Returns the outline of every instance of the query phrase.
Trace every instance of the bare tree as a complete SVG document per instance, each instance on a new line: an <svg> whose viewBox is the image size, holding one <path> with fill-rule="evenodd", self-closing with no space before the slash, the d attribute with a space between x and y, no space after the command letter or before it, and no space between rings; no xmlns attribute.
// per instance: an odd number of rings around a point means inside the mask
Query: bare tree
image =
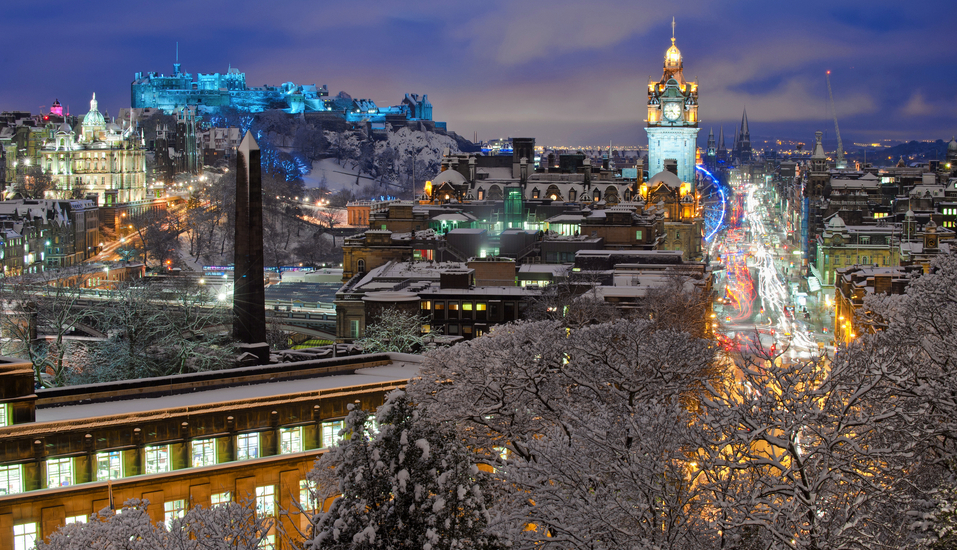
<svg viewBox="0 0 957 550"><path fill-rule="evenodd" d="M129 550L257 550L269 542L270 532L276 522L273 518L257 514L252 504L230 502L209 507L193 506L181 517L172 518L166 523L153 523L148 512L149 501L133 499L126 502L121 510L104 509L93 515L88 522L67 525L37 543L38 550L112 550L121 548Z"/></svg>
<svg viewBox="0 0 957 550"><path fill-rule="evenodd" d="M713 491L714 520L726 537L742 537L742 530L757 527L769 546L795 549L898 548L906 546L909 534L903 521L918 465L913 462L918 441L901 436L913 427L912 411L880 374L868 368L860 355L848 354L830 364L814 361L790 364L768 361L749 361L738 364L734 375L713 390L704 403L700 424L708 435L698 447L697 463L701 465L702 485Z"/></svg>
<svg viewBox="0 0 957 550"><path fill-rule="evenodd" d="M3 353L27 359L33 364L37 387L53 387L66 385L68 378L71 345L67 337L83 323L93 324L97 313L85 304L80 280L69 275L80 276L78 268L60 272L61 277L54 279L48 284L38 278L23 277L5 280L0 287L4 312L0 317L0 329L3 335Z"/></svg>
<svg viewBox="0 0 957 550"><path fill-rule="evenodd" d="M32 165L19 170L13 187L14 192L26 199L41 199L46 198L46 192L53 190L53 180L49 173L44 172L40 166Z"/></svg>

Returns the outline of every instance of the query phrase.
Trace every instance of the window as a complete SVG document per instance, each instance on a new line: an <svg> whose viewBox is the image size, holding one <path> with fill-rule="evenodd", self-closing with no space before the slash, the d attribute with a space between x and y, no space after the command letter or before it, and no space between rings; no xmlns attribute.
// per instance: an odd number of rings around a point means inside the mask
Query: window
<svg viewBox="0 0 957 550"><path fill-rule="evenodd" d="M473 304L468 302L462 304L462 309L465 311L472 311L473 309Z"/></svg>
<svg viewBox="0 0 957 550"><path fill-rule="evenodd" d="M870 244L870 236L861 236L860 239L860 244L865 245Z"/></svg>
<svg viewBox="0 0 957 550"><path fill-rule="evenodd" d="M164 517L167 528L171 526L173 520L183 518L185 514L185 500L176 500L172 501L164 502Z"/></svg>
<svg viewBox="0 0 957 550"><path fill-rule="evenodd" d="M366 272L365 271L365 261L364 259L360 259L358 260L357 261L357 272L362 273Z"/></svg>
<svg viewBox="0 0 957 550"><path fill-rule="evenodd" d="M19 465L13 465L9 466L0 466L0 496L20 493L23 491L22 482L22 467Z"/></svg>
<svg viewBox="0 0 957 550"><path fill-rule="evenodd" d="M259 433L249 433L247 434L241 434L237 436L237 453L236 460L242 460L253 459L259 457Z"/></svg>
<svg viewBox="0 0 957 550"><path fill-rule="evenodd" d="M96 480L101 481L122 478L122 457L120 451L110 451L106 452L97 453L96 458L97 469Z"/></svg>
<svg viewBox="0 0 957 550"><path fill-rule="evenodd" d="M279 430L280 434L280 454L285 454L301 452L303 450L302 445L302 426L290 428L282 428Z"/></svg>
<svg viewBox="0 0 957 550"><path fill-rule="evenodd" d="M337 420L339 421L323 422L321 425L321 432L322 448L328 448L333 446L334 442L337 442L339 438L339 433L344 427L344 420Z"/></svg>
<svg viewBox="0 0 957 550"><path fill-rule="evenodd" d="M274 550L275 546L275 535L270 534L265 536L259 543L258 547L264 550Z"/></svg>
<svg viewBox="0 0 957 550"><path fill-rule="evenodd" d="M428 310L431 309L431 301L429 300L425 300L420 302L420 309L424 310Z"/></svg>
<svg viewBox="0 0 957 550"><path fill-rule="evenodd" d="M9 425L8 412L8 404L0 404L0 427Z"/></svg>
<svg viewBox="0 0 957 550"><path fill-rule="evenodd" d="M47 465L47 488L68 486L73 484L73 458L62 458L60 459L48 459L46 463Z"/></svg>
<svg viewBox="0 0 957 550"><path fill-rule="evenodd" d="M68 525L77 523L84 524L88 523L88 515L79 515L65 518L65 524Z"/></svg>
<svg viewBox="0 0 957 550"><path fill-rule="evenodd" d="M642 241L643 239L643 231L641 230L636 230L636 240L638 241Z"/></svg>
<svg viewBox="0 0 957 550"><path fill-rule="evenodd" d="M206 439L204 440L194 440L191 445L191 454L192 458L191 462L193 467L199 467L216 464L216 451L214 439Z"/></svg>
<svg viewBox="0 0 957 550"><path fill-rule="evenodd" d="M34 550L37 537L37 523L27 523L14 526L14 550Z"/></svg>
<svg viewBox="0 0 957 550"><path fill-rule="evenodd" d="M308 480L300 480L300 496L299 503L303 510L312 511L317 510L317 493L318 487L316 482Z"/></svg>
<svg viewBox="0 0 957 550"><path fill-rule="evenodd" d="M484 303L477 303L476 306L476 310L479 311L486 311L486 304Z"/></svg>
<svg viewBox="0 0 957 550"><path fill-rule="evenodd" d="M145 474L164 473L170 471L170 452L169 445L162 445L158 446L149 446L144 449L145 461Z"/></svg>
<svg viewBox="0 0 957 550"><path fill-rule="evenodd" d="M228 491L224 492L211 494L211 505L214 506L225 504L231 502L231 493Z"/></svg>
<svg viewBox="0 0 957 550"><path fill-rule="evenodd" d="M271 485L270 486L256 487L256 513L258 517L271 517L275 515L275 486Z"/></svg>

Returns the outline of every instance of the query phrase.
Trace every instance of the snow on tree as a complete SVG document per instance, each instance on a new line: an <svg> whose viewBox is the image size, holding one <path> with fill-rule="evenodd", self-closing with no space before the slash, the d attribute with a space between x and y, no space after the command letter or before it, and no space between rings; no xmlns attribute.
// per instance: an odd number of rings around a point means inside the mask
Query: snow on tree
<svg viewBox="0 0 957 550"><path fill-rule="evenodd" d="M497 505L511 529L510 536L516 548L566 549L623 548L708 548L715 538L715 531L704 518L702 486L696 482L697 468L687 457L694 452L697 430L689 413L678 403L662 404L642 401L583 415L587 424L570 429L570 435L556 427L527 443L531 460L511 460L505 470L504 483L513 490L503 492L507 497Z"/></svg>
<svg viewBox="0 0 957 550"><path fill-rule="evenodd" d="M474 464L468 451L451 424L431 421L426 410L413 404L403 391L394 391L376 413L377 431L371 427L371 415L352 406L342 432L343 440L319 460L309 476L317 484L320 501L336 497L327 511L314 516L314 537L307 545L314 549L402 549L429 550L498 548L497 540L485 533L490 519L489 511L488 476Z"/></svg>
<svg viewBox="0 0 957 550"><path fill-rule="evenodd" d="M200 506L193 507L181 518L172 519L169 524L153 523L147 510L149 504L148 500L131 499L125 503L121 511L105 509L90 517L88 523L76 523L65 526L48 537L47 541L38 541L37 550L255 550L261 548L273 523L271 518L257 517L252 506L231 502L207 508Z"/></svg>
<svg viewBox="0 0 957 550"><path fill-rule="evenodd" d="M425 346L427 338L421 331L423 321L420 316L391 307L380 310L372 323L365 328L364 337L356 342L366 353L389 352L413 353Z"/></svg>
<svg viewBox="0 0 957 550"><path fill-rule="evenodd" d="M498 327L487 336L430 353L419 380L410 385L409 392L417 402L429 405L430 412L439 420L459 423L469 438L469 447L484 454L494 464L502 448L528 461L533 455L528 446L533 439L557 426L570 438L576 428L587 426L590 414L625 414L629 406L639 403L680 402L693 409L696 395L714 375L712 360L714 350L711 342L694 338L675 330L657 330L653 321L632 319L569 329L560 321L521 322Z"/></svg>
<svg viewBox="0 0 957 550"><path fill-rule="evenodd" d="M905 520L913 479L912 462L916 442L900 437L912 423L910 412L881 374L869 369L864 354L845 353L829 364L819 361L782 364L766 361L737 364L736 376L721 387L714 387L703 403L699 424L706 433L696 458L701 470L699 482L711 493L712 522L723 532L726 544L739 544L750 537L764 541L763 546L800 549L889 548L905 547L909 536Z"/></svg>
<svg viewBox="0 0 957 550"><path fill-rule="evenodd" d="M860 321L886 327L882 332L863 338L862 352L872 359L872 368L878 369L894 383L902 397L906 397L913 407L920 409L922 439L936 460L944 465L957 454L957 380L953 373L957 362L957 254L940 254L933 263L931 272L910 283L904 295L874 295L866 298Z"/></svg>

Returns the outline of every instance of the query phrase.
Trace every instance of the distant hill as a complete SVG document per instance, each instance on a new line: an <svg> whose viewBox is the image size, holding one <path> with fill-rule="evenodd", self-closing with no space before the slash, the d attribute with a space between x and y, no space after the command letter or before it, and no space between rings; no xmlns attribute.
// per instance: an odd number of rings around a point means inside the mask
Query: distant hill
<svg viewBox="0 0 957 550"><path fill-rule="evenodd" d="M944 160L946 156L947 141L939 139L933 142L915 141L900 144L892 147L879 149L869 148L866 151L867 162L875 166L887 166L896 165L902 157L906 164L917 163L922 163L934 160ZM864 160L864 148L859 148L855 150L848 150L848 159L859 160Z"/></svg>

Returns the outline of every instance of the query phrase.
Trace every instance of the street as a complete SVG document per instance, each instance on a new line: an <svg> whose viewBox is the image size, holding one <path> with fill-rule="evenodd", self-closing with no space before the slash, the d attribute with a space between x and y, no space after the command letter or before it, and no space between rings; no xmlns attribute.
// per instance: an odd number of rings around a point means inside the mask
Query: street
<svg viewBox="0 0 957 550"><path fill-rule="evenodd" d="M800 260L787 245L787 237L775 215L774 201L771 192L758 183L742 183L735 186L735 199L729 201L727 223L710 245L710 257L720 258L726 269L718 275L717 286L718 301L715 307L718 339L727 350L764 355L782 355L790 360L809 359L823 351L827 335L821 320L815 315L817 298L799 291L798 279Z"/></svg>

